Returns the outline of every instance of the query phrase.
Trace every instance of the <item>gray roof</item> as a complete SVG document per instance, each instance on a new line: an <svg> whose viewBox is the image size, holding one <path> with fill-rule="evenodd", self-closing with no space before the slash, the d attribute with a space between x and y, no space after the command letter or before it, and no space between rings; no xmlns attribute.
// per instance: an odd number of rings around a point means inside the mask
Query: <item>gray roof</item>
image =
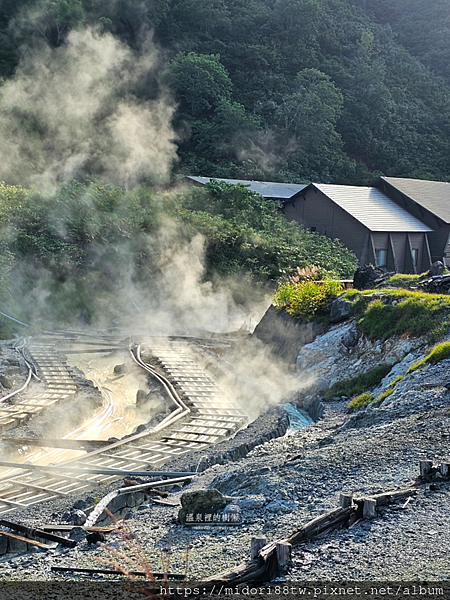
<svg viewBox="0 0 450 600"><path fill-rule="evenodd" d="M187 179L191 180L204 185L212 179L216 179L233 185L240 184L248 186L251 191L258 193L267 198L274 198L282 200L287 200L291 198L296 194L304 189L308 184L294 184L245 180L240 180L192 176L188 176Z"/></svg>
<svg viewBox="0 0 450 600"><path fill-rule="evenodd" d="M432 230L405 210L376 188L370 187L323 184L310 184L322 192L334 202L373 232L431 232Z"/></svg>
<svg viewBox="0 0 450 600"><path fill-rule="evenodd" d="M382 179L402 193L447 223L450 223L450 183L445 182L389 177L382 177Z"/></svg>

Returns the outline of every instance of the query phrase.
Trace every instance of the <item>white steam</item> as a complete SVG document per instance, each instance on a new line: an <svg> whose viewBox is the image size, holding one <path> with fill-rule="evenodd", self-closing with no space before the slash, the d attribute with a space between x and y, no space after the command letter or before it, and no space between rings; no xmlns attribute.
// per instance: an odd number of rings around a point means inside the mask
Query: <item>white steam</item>
<svg viewBox="0 0 450 600"><path fill-rule="evenodd" d="M90 29L80 31L72 31L62 47L53 50L46 46L31 55L25 55L18 67L14 78L6 82L0 89L0 178L12 183L35 185L39 188L53 187L59 182L68 180L82 172L130 188L143 176L156 180L166 178L177 155L171 123L174 106L165 95L146 102L137 99L133 91L157 66L157 52L151 45L142 57L135 57L130 49L109 34L101 35Z"/></svg>

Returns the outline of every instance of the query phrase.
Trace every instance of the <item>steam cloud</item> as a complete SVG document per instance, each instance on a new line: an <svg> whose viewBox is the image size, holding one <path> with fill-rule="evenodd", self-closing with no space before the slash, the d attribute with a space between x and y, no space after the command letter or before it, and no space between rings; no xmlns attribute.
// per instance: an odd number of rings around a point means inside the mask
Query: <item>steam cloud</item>
<svg viewBox="0 0 450 600"><path fill-rule="evenodd" d="M163 94L154 100L144 102L137 99L132 91L156 68L158 60L155 48L150 44L141 57L135 57L130 50L110 34L101 35L90 29L80 31L72 31L62 47L55 49L43 47L37 52L26 55L19 65L15 77L0 87L0 178L12 183L41 188L53 188L59 182L68 180L80 174L87 174L126 187L132 187L143 175L157 181L166 178L177 155L171 123L174 106L170 99Z"/></svg>

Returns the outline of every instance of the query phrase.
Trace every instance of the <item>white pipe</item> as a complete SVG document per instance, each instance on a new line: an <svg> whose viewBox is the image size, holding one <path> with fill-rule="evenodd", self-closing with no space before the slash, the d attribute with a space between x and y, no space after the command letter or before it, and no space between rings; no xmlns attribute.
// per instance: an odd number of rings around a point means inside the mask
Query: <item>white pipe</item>
<svg viewBox="0 0 450 600"><path fill-rule="evenodd" d="M0 403L1 403L13 397L23 391L27 388L30 382L31 378L33 374L32 368L29 368L29 371L27 379L24 385L19 389L1 398L0 399Z"/></svg>

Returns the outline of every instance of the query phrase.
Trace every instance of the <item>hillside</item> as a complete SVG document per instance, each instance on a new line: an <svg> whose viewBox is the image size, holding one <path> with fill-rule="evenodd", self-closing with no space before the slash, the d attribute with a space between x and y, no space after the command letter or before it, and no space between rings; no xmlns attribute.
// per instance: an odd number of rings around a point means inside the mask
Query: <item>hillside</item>
<svg viewBox="0 0 450 600"><path fill-rule="evenodd" d="M22 168L29 181L57 151L59 160L54 178L103 176L111 179L131 161L139 162L138 178L155 179L171 172L296 182L307 181L365 184L378 175L450 179L450 83L449 79L448 2L374 0L216 0L206 3L196 0L138 0L107 2L100 0L23 0L2 3L0 14L0 75L5 80L0 99L0 125L4 141L0 154L5 154L16 146L19 158L24 150L29 160ZM0 176L13 184L29 184L5 159ZM84 142L94 130L111 135L111 144ZM95 96L92 122L73 101L79 100L86 107ZM136 116L142 107L151 107L153 117L140 122ZM130 137L143 148L141 153L124 148ZM69 135L59 135L73 117L76 121ZM82 37L89 27L98 33ZM120 150L111 148L117 140L123 144ZM114 84L113 96L103 89ZM73 138L80 138L75 150ZM35 106L44 97L41 108Z"/></svg>

